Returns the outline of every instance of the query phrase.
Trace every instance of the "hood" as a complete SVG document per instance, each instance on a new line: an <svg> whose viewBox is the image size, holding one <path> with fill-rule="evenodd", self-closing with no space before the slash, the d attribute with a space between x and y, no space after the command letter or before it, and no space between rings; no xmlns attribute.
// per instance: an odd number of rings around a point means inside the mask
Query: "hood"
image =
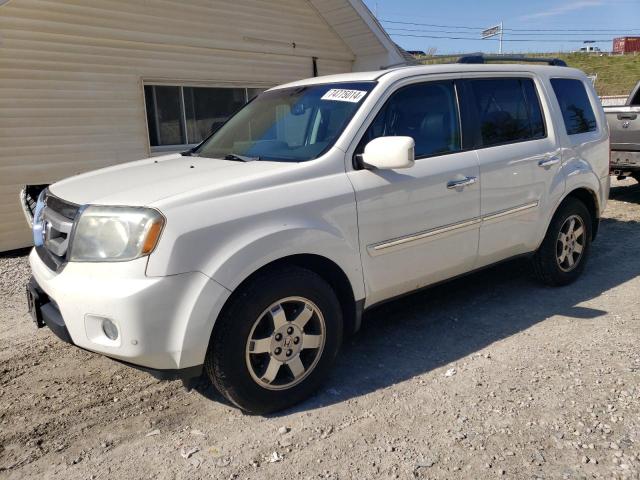
<svg viewBox="0 0 640 480"><path fill-rule="evenodd" d="M128 163L93 171L68 178L50 186L50 191L60 198L78 204L149 206L163 199L206 188L213 191L272 174L281 171L295 168L296 163L258 161L244 162L184 156L177 153Z"/></svg>

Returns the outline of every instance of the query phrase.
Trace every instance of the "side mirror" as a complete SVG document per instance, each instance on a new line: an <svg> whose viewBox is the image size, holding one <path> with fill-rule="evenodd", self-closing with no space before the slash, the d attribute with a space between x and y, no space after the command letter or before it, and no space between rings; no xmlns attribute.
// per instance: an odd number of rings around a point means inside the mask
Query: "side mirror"
<svg viewBox="0 0 640 480"><path fill-rule="evenodd" d="M409 168L413 166L415 162L415 143L412 137L404 136L390 136L388 137L379 137L369 142L365 147L361 158L365 166L384 170Z"/></svg>

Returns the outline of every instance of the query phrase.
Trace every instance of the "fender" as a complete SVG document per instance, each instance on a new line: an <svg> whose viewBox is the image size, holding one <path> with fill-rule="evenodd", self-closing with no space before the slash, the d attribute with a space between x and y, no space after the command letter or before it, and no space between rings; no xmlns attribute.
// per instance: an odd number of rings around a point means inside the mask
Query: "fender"
<svg viewBox="0 0 640 480"><path fill-rule="evenodd" d="M202 273L232 292L250 275L265 265L290 255L311 254L323 257L338 265L348 278L356 301L364 297L364 282L360 260L357 226L357 217L354 193L344 174L332 178L317 179L319 186L313 188L306 182L286 185L265 195L259 191L246 194L240 204L235 196L213 199L204 205L185 204L167 211L168 218L180 218L178 222L169 221L157 250L150 256L146 271L147 276L163 276L196 271ZM209 215L211 220L202 223L202 215Z"/></svg>
<svg viewBox="0 0 640 480"><path fill-rule="evenodd" d="M552 219L560 205L564 202L565 199L578 189L585 189L589 191L593 194L596 205L596 216L599 218L603 205L602 193L604 189L602 188L601 181L591 167L589 163L581 159L574 158L563 165L563 169L565 178L565 190L564 192L549 211L545 222L545 228L537 240L536 251L542 243L550 225Z"/></svg>
<svg viewBox="0 0 640 480"><path fill-rule="evenodd" d="M226 246L224 253L218 257L211 259L207 267L207 275L228 289L233 291L252 274L261 268L273 262L289 256L301 254L311 254L320 256L330 260L341 268L349 280L356 300L364 298L364 286L358 244L351 242L339 235L337 231L324 230L301 225L272 231L258 237L229 242Z"/></svg>
<svg viewBox="0 0 640 480"><path fill-rule="evenodd" d="M353 249L350 243L334 233L299 225L265 233L261 236L230 238L221 250L217 251L202 268L210 279L197 295L196 306L205 306L196 310L197 314L191 315L188 322L182 326L181 332L176 332L176 336L182 339L183 353L180 366L200 365L204 360L208 342L202 342L201 338L209 338L219 315L232 292L253 273L268 264L285 257L297 254L313 254L325 257L340 266L348 279L356 300L364 298L364 287L359 253Z"/></svg>
<svg viewBox="0 0 640 480"><path fill-rule="evenodd" d="M209 229L204 229L194 239L190 235L178 236L174 248L183 255L170 255L175 251L172 247L167 253L173 258L180 260L180 264L185 270L196 271L196 265L190 262L198 259L197 271L209 280L201 285L195 296L195 307L189 318L174 335L183 346L179 367L203 364L208 342L203 342L202 338L209 338L219 315L232 292L253 273L268 264L285 257L298 254L312 254L324 257L338 265L346 275L356 300L364 298L364 282L361 268L356 231L352 240L340 229L320 220L316 215L302 220L301 215L285 220L281 215L263 215L262 218L251 217L222 225L213 225L212 230L220 233L216 238ZM175 271L178 265L169 261L170 276L186 275ZM147 270L157 268L149 262ZM202 238L213 240L208 242L201 242Z"/></svg>

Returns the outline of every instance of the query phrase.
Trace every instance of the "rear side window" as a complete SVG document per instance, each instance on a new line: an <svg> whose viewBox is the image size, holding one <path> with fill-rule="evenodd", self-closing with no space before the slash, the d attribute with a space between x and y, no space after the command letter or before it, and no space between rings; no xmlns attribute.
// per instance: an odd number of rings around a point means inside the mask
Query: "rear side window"
<svg viewBox="0 0 640 480"><path fill-rule="evenodd" d="M444 154L461 150L461 139L456 96L453 81L445 82L431 82L412 85L400 89L391 96L368 129L360 143L358 151L363 151L365 145L375 138L387 136L408 136L414 138L416 158Z"/></svg>
<svg viewBox="0 0 640 480"><path fill-rule="evenodd" d="M497 78L493 79L477 79L468 81L473 100L471 106L475 111L480 131L477 135L479 136L480 146L486 147L542 138L546 136L543 116L533 80L526 78Z"/></svg>
<svg viewBox="0 0 640 480"><path fill-rule="evenodd" d="M583 82L573 79L558 79L551 79L551 83L561 109L566 129L568 135L573 135L594 131L598 128L593 110Z"/></svg>

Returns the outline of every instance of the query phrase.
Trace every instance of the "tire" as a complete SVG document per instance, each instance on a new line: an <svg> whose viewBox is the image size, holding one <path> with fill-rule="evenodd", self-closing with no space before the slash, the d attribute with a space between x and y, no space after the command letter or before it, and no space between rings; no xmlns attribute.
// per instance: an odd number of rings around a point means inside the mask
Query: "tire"
<svg viewBox="0 0 640 480"><path fill-rule="evenodd" d="M542 244L534 255L533 260L534 270L538 278L544 283L551 286L561 286L570 284L580 276L585 267L590 251L592 236L592 225L591 216L586 206L579 199L568 197L560 206L554 215ZM566 235L571 227L571 220L574 221L574 238ZM580 223L583 231L579 232Z"/></svg>
<svg viewBox="0 0 640 480"><path fill-rule="evenodd" d="M292 266L260 273L235 292L215 324L205 361L205 370L212 383L224 397L244 411L254 414L266 414L287 408L309 397L325 380L336 357L342 340L343 330L342 312L336 294L325 280L312 271Z"/></svg>

